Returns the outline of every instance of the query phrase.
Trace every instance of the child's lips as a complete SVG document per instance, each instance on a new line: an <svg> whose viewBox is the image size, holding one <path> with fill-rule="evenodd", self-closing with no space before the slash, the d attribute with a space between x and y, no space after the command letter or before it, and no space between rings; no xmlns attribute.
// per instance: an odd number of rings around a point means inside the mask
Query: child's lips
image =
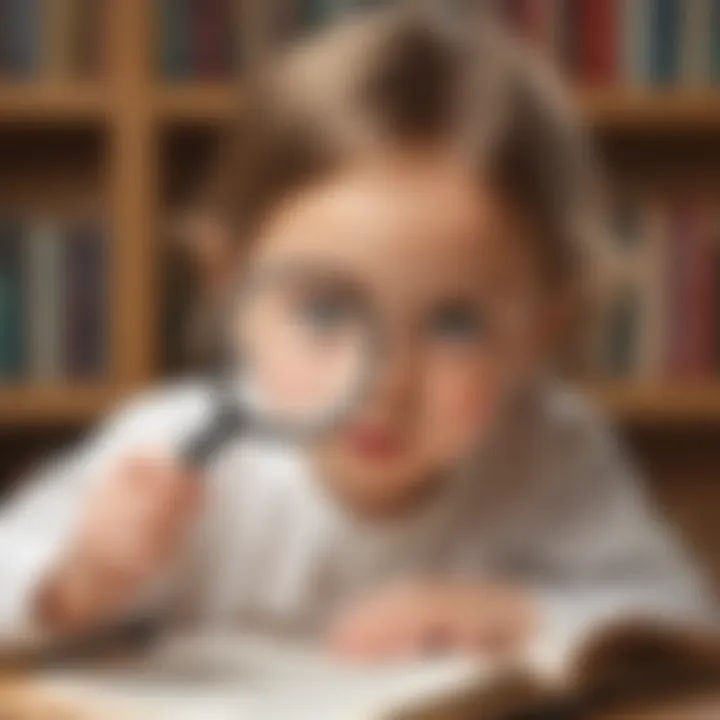
<svg viewBox="0 0 720 720"><path fill-rule="evenodd" d="M365 425L353 427L347 434L347 442L353 452L367 459L379 461L395 458L403 452L405 443L398 433L374 426Z"/></svg>

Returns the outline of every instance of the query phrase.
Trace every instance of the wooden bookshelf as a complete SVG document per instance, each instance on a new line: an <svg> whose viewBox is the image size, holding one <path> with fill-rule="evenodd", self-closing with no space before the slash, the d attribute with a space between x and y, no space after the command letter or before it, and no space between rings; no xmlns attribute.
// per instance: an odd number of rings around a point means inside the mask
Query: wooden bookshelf
<svg viewBox="0 0 720 720"><path fill-rule="evenodd" d="M85 423L94 419L116 403L122 395L121 389L108 384L79 385L0 387L0 426L31 426L73 423Z"/></svg>
<svg viewBox="0 0 720 720"><path fill-rule="evenodd" d="M0 122L16 121L29 122L41 121L46 124L61 122L80 122L106 120L112 116L112 97L102 85L89 84L85 85L51 83L43 84L18 84L0 83Z"/></svg>
<svg viewBox="0 0 720 720"><path fill-rule="evenodd" d="M158 121L169 123L205 123L213 125L230 120L241 104L241 94L238 87L228 84L192 84L172 86L155 90L153 97L153 110Z"/></svg>
<svg viewBox="0 0 720 720"><path fill-rule="evenodd" d="M673 90L647 91L627 89L578 91L578 102L586 120L597 129L628 132L669 131L692 132L696 130L720 130L720 93L709 90L687 91Z"/></svg>
<svg viewBox="0 0 720 720"><path fill-rule="evenodd" d="M577 92L578 102L584 119L599 130L608 129L627 132L642 130L674 130L686 132L696 130L720 130L720 91L661 91L653 92L623 89L594 89ZM105 84L21 83L0 83L0 122L14 121L75 122L112 119L116 116L119 99ZM239 85L228 83L180 83L163 87L153 85L147 89L151 120L160 124L189 122L216 125L231 119L241 106L242 96Z"/></svg>
<svg viewBox="0 0 720 720"><path fill-rule="evenodd" d="M612 416L624 422L638 426L669 425L681 425L720 422L720 379L718 381L685 386L671 385L653 385L640 383L636 384L624 382L602 384L591 387L591 391L599 404Z"/></svg>
<svg viewBox="0 0 720 720"><path fill-rule="evenodd" d="M226 82L162 85L154 75L152 57L152 24L146 0L125 0L110 4L107 76L96 83L0 83L0 133L27 125L50 134L76 127L82 133L87 125L100 130L100 150L93 150L98 172L87 171L86 185L98 184L96 176L103 179L113 238L111 328L113 352L109 384L89 387L0 388L0 425L85 422L102 412L119 397L130 394L158 377L160 358L157 304L162 271L159 261L160 218L166 215L166 201L160 188L169 166L159 149L166 135L192 127L210 134L234 115L243 102L240 85ZM720 131L720 94L705 90L649 92L627 89L578 91L579 104L585 118L600 134L608 131L632 139L653 130L671 131L680 138L692 136L697 131ZM600 403L615 416L630 423L671 425L709 421L720 423L720 380L705 385L689 387L610 385L592 388ZM38 187L50 179L38 177ZM250 41L247 47L263 45Z"/></svg>

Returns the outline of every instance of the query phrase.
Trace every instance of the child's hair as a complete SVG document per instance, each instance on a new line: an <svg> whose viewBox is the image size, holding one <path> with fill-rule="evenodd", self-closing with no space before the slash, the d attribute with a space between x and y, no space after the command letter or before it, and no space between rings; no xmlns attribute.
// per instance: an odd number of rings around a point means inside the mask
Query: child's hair
<svg viewBox="0 0 720 720"><path fill-rule="evenodd" d="M221 212L240 241L250 238L269 209L291 192L314 180L321 180L357 157L386 148L455 144L537 230L542 245L536 249L544 274L553 284L575 280L579 264L594 237L604 232L604 219L595 164L582 128L562 88L547 65L499 30L492 21L466 22L448 12L421 10L415 2L408 7L385 9L356 17L302 43L266 65L248 84L232 154L226 155L220 185Z"/></svg>

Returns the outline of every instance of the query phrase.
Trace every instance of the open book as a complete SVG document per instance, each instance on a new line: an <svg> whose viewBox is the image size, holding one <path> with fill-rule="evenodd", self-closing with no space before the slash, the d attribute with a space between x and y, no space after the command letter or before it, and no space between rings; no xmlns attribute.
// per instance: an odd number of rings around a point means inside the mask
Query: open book
<svg viewBox="0 0 720 720"><path fill-rule="evenodd" d="M720 645L717 640L655 627L630 626L600 635L576 656L560 677L557 666L543 665L552 655L500 667L468 658L452 658L370 666L342 663L310 650L256 640L216 636L167 638L141 657L117 659L99 666L44 671L25 683L35 697L47 697L67 708L77 708L76 715L66 710L62 718L97 718L179 720L504 720L531 718L590 718L603 711L643 701L669 702L688 697L716 702L711 693L720 691ZM39 712L11 717L44 720L60 716Z"/></svg>

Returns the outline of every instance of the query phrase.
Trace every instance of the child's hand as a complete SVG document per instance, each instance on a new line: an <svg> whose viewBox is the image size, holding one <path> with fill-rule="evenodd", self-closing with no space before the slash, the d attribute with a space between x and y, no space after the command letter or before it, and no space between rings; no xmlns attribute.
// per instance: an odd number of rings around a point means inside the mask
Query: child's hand
<svg viewBox="0 0 720 720"><path fill-rule="evenodd" d="M202 484L189 472L180 468L169 460L141 458L123 461L106 481L99 483L84 509L71 546L63 559L41 586L36 599L36 617L41 626L55 632L80 631L110 616L133 601L148 581L166 566L182 541L187 529L199 506Z"/></svg>
<svg viewBox="0 0 720 720"><path fill-rule="evenodd" d="M497 657L519 651L531 640L539 625L533 602L519 589L487 584L444 584L418 583L395 588L357 606L340 618L331 630L329 641L332 649L343 655L366 660L418 655L438 650L456 650L483 653Z"/></svg>

